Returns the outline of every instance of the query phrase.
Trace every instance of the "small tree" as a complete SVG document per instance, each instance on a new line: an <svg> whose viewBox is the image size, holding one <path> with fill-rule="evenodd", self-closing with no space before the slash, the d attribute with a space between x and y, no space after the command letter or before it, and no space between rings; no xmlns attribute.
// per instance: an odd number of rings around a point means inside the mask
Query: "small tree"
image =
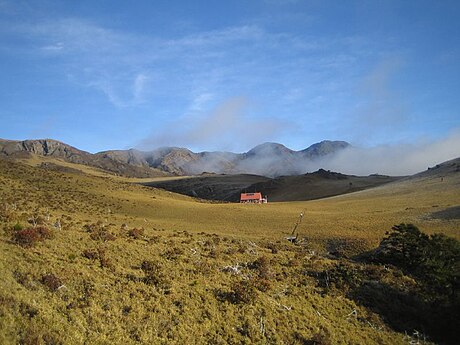
<svg viewBox="0 0 460 345"><path fill-rule="evenodd" d="M379 249L379 257L388 263L411 270L415 268L425 256L429 243L429 236L423 233L413 224L400 224L392 227L392 232L387 232L387 237L382 240Z"/></svg>
<svg viewBox="0 0 460 345"><path fill-rule="evenodd" d="M423 233L414 224L400 224L394 226L388 236L382 240L379 247L376 251L375 258L378 262L392 264L401 268L407 273L413 275L421 280L427 288L438 295L448 296L453 300L460 286L460 242L454 238L450 238L442 234L436 234L429 236Z"/></svg>

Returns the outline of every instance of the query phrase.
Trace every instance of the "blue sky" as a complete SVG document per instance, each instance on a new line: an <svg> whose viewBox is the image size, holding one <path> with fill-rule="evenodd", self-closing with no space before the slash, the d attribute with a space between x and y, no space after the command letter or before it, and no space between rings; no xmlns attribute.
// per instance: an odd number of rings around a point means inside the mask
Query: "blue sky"
<svg viewBox="0 0 460 345"><path fill-rule="evenodd" d="M293 149L302 149L322 139L345 140L364 147L441 139L459 130L460 118L460 1L329 1L273 0L247 1L18 1L0 0L0 139L54 138L91 152L130 148L151 149L161 146L185 146L193 150L222 150L245 151L257 144L268 141L280 142Z"/></svg>

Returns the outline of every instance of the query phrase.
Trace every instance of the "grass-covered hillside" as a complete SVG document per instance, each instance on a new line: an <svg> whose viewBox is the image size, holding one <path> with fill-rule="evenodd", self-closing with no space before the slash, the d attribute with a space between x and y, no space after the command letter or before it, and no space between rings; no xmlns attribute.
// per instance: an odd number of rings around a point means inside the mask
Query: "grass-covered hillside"
<svg viewBox="0 0 460 345"><path fill-rule="evenodd" d="M454 174L441 178L433 176L399 182L373 189L338 197L306 202L271 203L262 206L212 203L134 184L128 180L80 169L77 165L56 161L43 165L0 160L0 344L7 344L314 344L401 344L430 342L453 343L451 332L455 324L452 307L457 297L446 294L447 288L435 294L426 277L402 264L355 256L374 249L395 223L414 223L427 233L441 232L459 239L459 217L433 217L434 213L458 207L459 177ZM298 229L302 242L294 245L285 240L303 210L305 215ZM444 272L440 284L453 284L452 276ZM459 260L455 256L444 266L449 268Z"/></svg>

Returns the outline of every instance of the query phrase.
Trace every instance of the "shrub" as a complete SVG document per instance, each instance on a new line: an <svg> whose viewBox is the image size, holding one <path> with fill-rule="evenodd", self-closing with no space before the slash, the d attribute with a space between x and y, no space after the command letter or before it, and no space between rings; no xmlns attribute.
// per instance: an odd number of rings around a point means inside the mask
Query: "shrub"
<svg viewBox="0 0 460 345"><path fill-rule="evenodd" d="M105 248L101 247L100 247L96 249L89 249L85 250L82 252L82 256L88 259L93 260L99 260L100 265L103 269L105 267L110 268L114 267L113 266L109 258L107 257Z"/></svg>
<svg viewBox="0 0 460 345"><path fill-rule="evenodd" d="M20 284L27 288L32 288L33 285L31 281L32 279L32 277L30 273L16 270L16 271L13 272L13 276L16 281Z"/></svg>
<svg viewBox="0 0 460 345"><path fill-rule="evenodd" d="M54 235L52 231L48 228L44 226L39 226L34 229L38 232L38 233L42 241L43 240L48 239L52 239Z"/></svg>
<svg viewBox="0 0 460 345"><path fill-rule="evenodd" d="M111 241L116 239L116 236L113 234L108 230L108 226L104 226L102 222L98 221L97 223L86 224L83 228L88 232L90 233L90 238L94 240L103 241Z"/></svg>
<svg viewBox="0 0 460 345"><path fill-rule="evenodd" d="M454 238L450 238L442 234L436 234L429 236L421 232L415 225L409 224L400 224L393 227L391 232L387 233L387 237L383 239L374 254L373 259L381 263L392 264L402 269L407 273L419 278L429 290L437 295L446 295L453 300L460 287L460 242Z"/></svg>
<svg viewBox="0 0 460 345"><path fill-rule="evenodd" d="M321 327L319 331L312 337L311 342L312 345L332 345L333 343L331 339L331 334L329 330L323 327Z"/></svg>
<svg viewBox="0 0 460 345"><path fill-rule="evenodd" d="M152 261L146 260L142 262L140 268L141 266L142 271L143 271L146 273L154 272L155 271L159 271L161 267L160 266L158 263Z"/></svg>
<svg viewBox="0 0 460 345"><path fill-rule="evenodd" d="M82 252L82 256L86 258L92 260L94 260L98 259L99 255L97 251L98 250L96 250L87 249Z"/></svg>
<svg viewBox="0 0 460 345"><path fill-rule="evenodd" d="M319 273L317 276L319 279L319 285L328 291L334 288L344 291L359 286L363 281L363 276L362 272L358 268L353 265L342 263L338 263L332 268Z"/></svg>
<svg viewBox="0 0 460 345"><path fill-rule="evenodd" d="M239 303L248 304L252 304L256 299L257 295L256 288L251 280L242 280L236 282L232 284L231 302L239 304Z"/></svg>
<svg viewBox="0 0 460 345"><path fill-rule="evenodd" d="M215 248L214 248L210 250L209 255L210 258L217 259L220 255L221 251L219 249Z"/></svg>
<svg viewBox="0 0 460 345"><path fill-rule="evenodd" d="M21 224L17 223L12 227L13 232L14 231L19 231L24 229L24 228Z"/></svg>
<svg viewBox="0 0 460 345"><path fill-rule="evenodd" d="M180 256L184 254L183 250L180 248L175 246L168 249L163 253L162 252L162 256L169 260L177 260Z"/></svg>
<svg viewBox="0 0 460 345"><path fill-rule="evenodd" d="M266 256L260 256L262 257L258 257L255 261L250 264L249 263L249 268L257 270L259 276L263 278L270 278L272 275L270 261Z"/></svg>
<svg viewBox="0 0 460 345"><path fill-rule="evenodd" d="M266 248L270 249L272 254L277 254L279 250L279 245L275 243L271 242L267 244Z"/></svg>
<svg viewBox="0 0 460 345"><path fill-rule="evenodd" d="M29 228L22 230L18 231L13 234L13 238L16 243L23 247L31 247L35 245L36 243L40 241L40 237L37 231L33 228Z"/></svg>
<svg viewBox="0 0 460 345"><path fill-rule="evenodd" d="M418 264L422 261L428 249L430 240L429 236L423 233L413 224L400 224L392 227L392 231L386 233L387 237L382 240L375 254L377 259L382 262L392 264L410 271L416 268Z"/></svg>
<svg viewBox="0 0 460 345"><path fill-rule="evenodd" d="M50 291L57 291L60 286L62 286L62 282L58 277L53 274L45 274L47 275L43 275L41 279L41 283L47 287Z"/></svg>
<svg viewBox="0 0 460 345"><path fill-rule="evenodd" d="M266 292L267 291L271 288L272 284L270 280L265 278L264 278L257 277L253 279L253 283L255 288L262 292Z"/></svg>
<svg viewBox="0 0 460 345"><path fill-rule="evenodd" d="M90 237L92 240L101 241L112 241L116 239L115 235L109 232L109 230L102 226L97 226L92 228L90 227L88 231L89 233L90 231Z"/></svg>
<svg viewBox="0 0 460 345"><path fill-rule="evenodd" d="M154 286L166 290L170 288L169 282L167 278L163 272L162 268L159 264L152 261L142 261L141 268L145 275L143 281L145 284Z"/></svg>
<svg viewBox="0 0 460 345"><path fill-rule="evenodd" d="M144 236L144 229L142 228L133 228L128 231L128 236L133 238L136 239L142 239Z"/></svg>
<svg viewBox="0 0 460 345"><path fill-rule="evenodd" d="M268 291L271 286L271 279L273 278L273 274L270 261L266 256L259 257L253 262L248 265L248 268L252 269L256 271L256 276L254 277L252 282L254 287L263 292Z"/></svg>
<svg viewBox="0 0 460 345"><path fill-rule="evenodd" d="M21 230L14 232L13 237L14 242L18 244L23 247L33 247L37 243L46 239L50 239L54 236L51 230L43 226L39 226L37 227L31 227Z"/></svg>
<svg viewBox="0 0 460 345"><path fill-rule="evenodd" d="M105 248L100 247L97 249L98 255L98 257L101 268L113 268L113 266L109 258L107 257Z"/></svg>

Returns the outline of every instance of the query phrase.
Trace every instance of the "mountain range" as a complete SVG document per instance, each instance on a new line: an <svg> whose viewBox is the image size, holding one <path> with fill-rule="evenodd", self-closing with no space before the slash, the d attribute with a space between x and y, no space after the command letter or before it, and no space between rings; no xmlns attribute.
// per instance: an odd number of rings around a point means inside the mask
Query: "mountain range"
<svg viewBox="0 0 460 345"><path fill-rule="evenodd" d="M108 171L116 174L133 177L151 177L169 175L196 175L206 172L224 174L254 174L271 177L303 174L307 172L309 164L323 157L332 155L351 146L346 141L331 141L327 140L314 144L303 150L295 151L277 143L265 143L257 146L245 153L219 152L203 152L195 153L185 148L169 147L161 148L150 151L142 151L134 149L124 150L112 150L100 152L93 154L52 139L29 140L19 141L0 139L0 156L9 157L19 157L33 154L52 157L75 163L87 165Z"/></svg>

